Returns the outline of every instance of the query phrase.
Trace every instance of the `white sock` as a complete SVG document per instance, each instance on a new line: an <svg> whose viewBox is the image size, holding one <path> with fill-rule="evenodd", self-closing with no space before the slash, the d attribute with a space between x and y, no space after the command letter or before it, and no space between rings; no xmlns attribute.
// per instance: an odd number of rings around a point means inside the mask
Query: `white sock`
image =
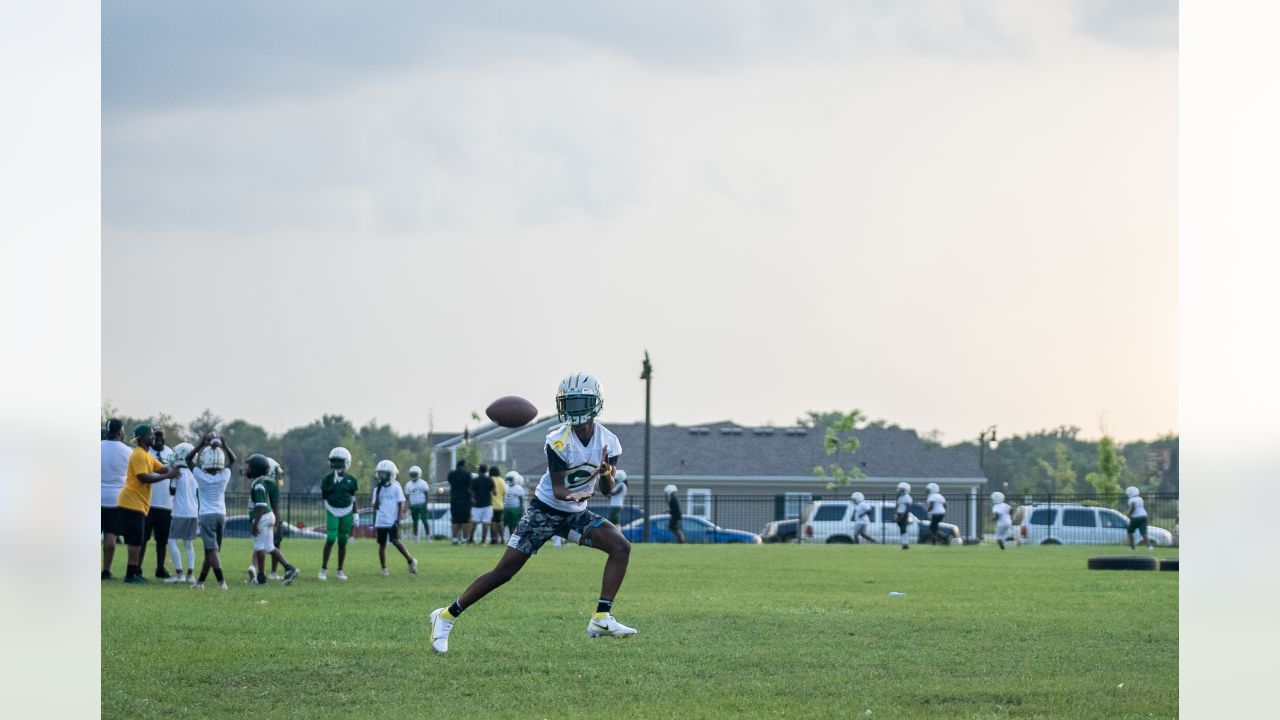
<svg viewBox="0 0 1280 720"><path fill-rule="evenodd" d="M192 539L185 539L184 542L187 558L187 573L193 573L195 564L194 543Z"/></svg>
<svg viewBox="0 0 1280 720"><path fill-rule="evenodd" d="M173 561L176 571L181 575L183 572L182 560L177 541L175 538L170 538L167 545L169 554Z"/></svg>

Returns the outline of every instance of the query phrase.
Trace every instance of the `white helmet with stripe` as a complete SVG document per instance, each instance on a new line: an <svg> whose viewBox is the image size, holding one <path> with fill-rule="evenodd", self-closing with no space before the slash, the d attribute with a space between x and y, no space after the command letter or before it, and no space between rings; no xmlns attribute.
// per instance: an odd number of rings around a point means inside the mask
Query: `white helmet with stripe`
<svg viewBox="0 0 1280 720"><path fill-rule="evenodd" d="M560 421L576 425L587 423L599 415L603 408L603 398L601 386L597 378L589 373L578 372L568 375L560 382L556 397L557 416Z"/></svg>

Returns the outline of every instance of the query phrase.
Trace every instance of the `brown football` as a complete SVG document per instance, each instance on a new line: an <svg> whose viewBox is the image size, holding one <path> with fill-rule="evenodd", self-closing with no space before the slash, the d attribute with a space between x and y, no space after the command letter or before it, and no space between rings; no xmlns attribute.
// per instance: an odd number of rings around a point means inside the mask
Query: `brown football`
<svg viewBox="0 0 1280 720"><path fill-rule="evenodd" d="M524 426L537 416L537 410L533 404L524 398L516 396L506 396L493 401L485 410L486 416L495 423L503 427L516 428Z"/></svg>

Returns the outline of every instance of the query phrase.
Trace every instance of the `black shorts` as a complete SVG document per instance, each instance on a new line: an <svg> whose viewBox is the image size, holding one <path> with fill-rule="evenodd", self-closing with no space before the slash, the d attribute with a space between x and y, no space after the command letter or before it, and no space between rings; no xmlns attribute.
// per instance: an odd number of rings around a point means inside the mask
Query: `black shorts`
<svg viewBox="0 0 1280 720"><path fill-rule="evenodd" d="M681 529L681 523L682 517L678 516L672 516L669 520L668 525L668 529L673 532L677 531Z"/></svg>
<svg viewBox="0 0 1280 720"><path fill-rule="evenodd" d="M146 515L140 511L119 507L116 514L118 534L123 535L126 545L132 546L143 546L144 538L146 522Z"/></svg>
<svg viewBox="0 0 1280 720"><path fill-rule="evenodd" d="M930 515L930 523L929 527L931 533L936 534L939 526L945 516L941 514Z"/></svg>
<svg viewBox="0 0 1280 720"><path fill-rule="evenodd" d="M454 500L450 504L452 521L453 524L466 524L470 522L471 510L471 503L467 500L460 501Z"/></svg>
<svg viewBox="0 0 1280 720"><path fill-rule="evenodd" d="M118 526L117 507L110 507L101 506L101 531L104 535L109 534L115 535L119 533Z"/></svg>
<svg viewBox="0 0 1280 720"><path fill-rule="evenodd" d="M380 546L386 545L389 540L397 543L400 539L399 525L397 524L387 528L376 528L377 542Z"/></svg>
<svg viewBox="0 0 1280 720"><path fill-rule="evenodd" d="M148 543L154 534L157 544L163 546L167 544L169 537L172 513L171 509L152 507L147 515L144 530L143 544Z"/></svg>
<svg viewBox="0 0 1280 720"><path fill-rule="evenodd" d="M907 513L902 513L895 516L895 520L898 527L899 527L900 533L905 533L909 522Z"/></svg>

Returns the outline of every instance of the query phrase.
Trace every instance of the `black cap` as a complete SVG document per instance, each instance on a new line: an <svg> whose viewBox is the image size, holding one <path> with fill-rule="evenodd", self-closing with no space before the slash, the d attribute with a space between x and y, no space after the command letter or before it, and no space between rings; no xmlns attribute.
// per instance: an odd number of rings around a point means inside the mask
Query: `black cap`
<svg viewBox="0 0 1280 720"><path fill-rule="evenodd" d="M107 421L106 430L108 435L122 431L123 425L122 421L118 419L112 418Z"/></svg>

